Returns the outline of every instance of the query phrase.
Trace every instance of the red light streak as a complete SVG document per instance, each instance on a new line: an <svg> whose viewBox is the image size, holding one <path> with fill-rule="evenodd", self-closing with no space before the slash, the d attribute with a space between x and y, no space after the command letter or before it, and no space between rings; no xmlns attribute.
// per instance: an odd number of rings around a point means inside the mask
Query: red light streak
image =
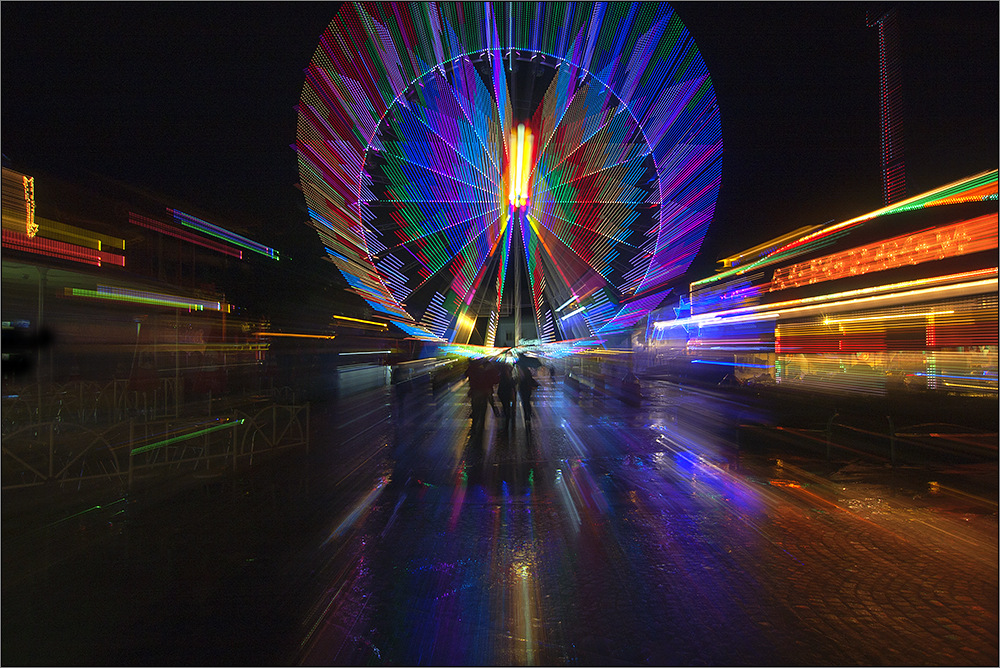
<svg viewBox="0 0 1000 668"><path fill-rule="evenodd" d="M207 248L242 260L242 251L234 249L219 243L199 237L186 231L175 228L170 224L137 214L129 211L129 222L133 224Z"/></svg>
<svg viewBox="0 0 1000 668"><path fill-rule="evenodd" d="M59 241L37 237L29 237L25 234L3 228L3 245L10 249L39 254L55 258L73 261L98 266L108 264L125 267L125 256L91 249Z"/></svg>

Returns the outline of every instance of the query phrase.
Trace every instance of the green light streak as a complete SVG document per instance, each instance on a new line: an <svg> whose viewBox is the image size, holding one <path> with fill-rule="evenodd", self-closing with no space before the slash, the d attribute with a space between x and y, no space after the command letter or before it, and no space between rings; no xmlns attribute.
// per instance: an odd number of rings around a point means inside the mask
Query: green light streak
<svg viewBox="0 0 1000 668"><path fill-rule="evenodd" d="M203 310L203 305L178 300L158 299L130 296L104 294L91 290L72 288L72 295L77 296L147 304L185 308L196 310Z"/></svg>
<svg viewBox="0 0 1000 668"><path fill-rule="evenodd" d="M130 451L131 456L169 445L178 442L223 429L244 423L244 419L241 419L207 428L194 432L166 439L161 441L136 448Z"/></svg>
<svg viewBox="0 0 1000 668"><path fill-rule="evenodd" d="M73 518L102 508L102 505L96 505L91 507L73 514L62 519L56 521L45 526L48 528L60 523L67 521Z"/></svg>

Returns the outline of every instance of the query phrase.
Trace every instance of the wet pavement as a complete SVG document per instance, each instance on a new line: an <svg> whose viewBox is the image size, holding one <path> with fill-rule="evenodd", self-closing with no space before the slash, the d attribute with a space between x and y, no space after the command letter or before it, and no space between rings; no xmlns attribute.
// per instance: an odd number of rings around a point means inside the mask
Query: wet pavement
<svg viewBox="0 0 1000 668"><path fill-rule="evenodd" d="M530 430L520 416L508 434L491 415L481 436L472 435L464 385L412 393L401 411L383 390L332 406L314 406L310 453L290 453L248 474L209 478L121 495L29 499L5 494L3 553L3 664L38 665L998 665L997 464L888 467L879 461L824 457L788 442L768 451L740 451L736 426L751 411L716 393L651 382L643 406L632 409L614 400L574 399L557 379L543 377Z"/></svg>

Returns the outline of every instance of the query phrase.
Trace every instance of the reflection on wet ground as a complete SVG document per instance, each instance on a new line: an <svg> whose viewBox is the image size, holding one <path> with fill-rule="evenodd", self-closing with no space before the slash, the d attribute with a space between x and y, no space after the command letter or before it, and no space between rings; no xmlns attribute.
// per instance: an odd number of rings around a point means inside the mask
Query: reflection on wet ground
<svg viewBox="0 0 1000 668"><path fill-rule="evenodd" d="M208 665L218 664L585 665L996 665L998 658L996 466L896 467L860 460L829 461L809 450L757 453L738 450L733 406L715 396L661 385L655 398L637 409L598 400L575 401L547 378L536 394L536 416L529 429L520 416L508 432L490 417L482 435L472 434L463 386L411 398L401 414L382 392L339 406L315 406L310 454L290 454L247 475L199 480L113 498L71 498L56 506L44 498L4 497L3 660L5 664Z"/></svg>

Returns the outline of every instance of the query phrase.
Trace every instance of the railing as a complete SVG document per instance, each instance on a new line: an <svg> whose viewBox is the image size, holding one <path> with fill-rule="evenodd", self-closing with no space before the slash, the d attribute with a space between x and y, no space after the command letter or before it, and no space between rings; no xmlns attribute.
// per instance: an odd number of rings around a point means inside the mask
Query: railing
<svg viewBox="0 0 1000 668"><path fill-rule="evenodd" d="M212 475L254 466L283 451L309 447L309 405L270 404L250 415L237 410L213 417L148 420L131 419L100 430L59 420L26 426L5 435L2 444L2 486L4 490L56 484L63 488L102 485L118 486L129 489L144 479L191 475Z"/></svg>
<svg viewBox="0 0 1000 668"><path fill-rule="evenodd" d="M897 428L891 415L885 415L880 419L874 416L867 416L862 420L836 412L822 424L804 427L770 426L754 424L740 424L738 432L744 435L740 444L751 444L747 439L751 433L770 434L772 439L778 438L800 446L824 451L827 460L832 459L835 449L861 456L886 457L894 468L902 461L965 459L980 461L998 459L998 433L951 423L924 423Z"/></svg>
<svg viewBox="0 0 1000 668"><path fill-rule="evenodd" d="M88 381L76 381L49 385L27 384L3 396L2 434L6 434L29 425L36 425L51 421L95 425L109 425L134 417L153 420L168 416L177 416L184 408L177 403L177 380L173 378L160 378L154 389L143 391L131 390L127 379L112 380L102 384Z"/></svg>
<svg viewBox="0 0 1000 668"><path fill-rule="evenodd" d="M108 483L121 482L121 450L109 442L109 434L96 431L85 426L69 424L59 421L52 421L39 425L30 425L3 437L2 452L2 486L3 490L42 485L50 483L75 483L78 488L85 482L99 480Z"/></svg>

